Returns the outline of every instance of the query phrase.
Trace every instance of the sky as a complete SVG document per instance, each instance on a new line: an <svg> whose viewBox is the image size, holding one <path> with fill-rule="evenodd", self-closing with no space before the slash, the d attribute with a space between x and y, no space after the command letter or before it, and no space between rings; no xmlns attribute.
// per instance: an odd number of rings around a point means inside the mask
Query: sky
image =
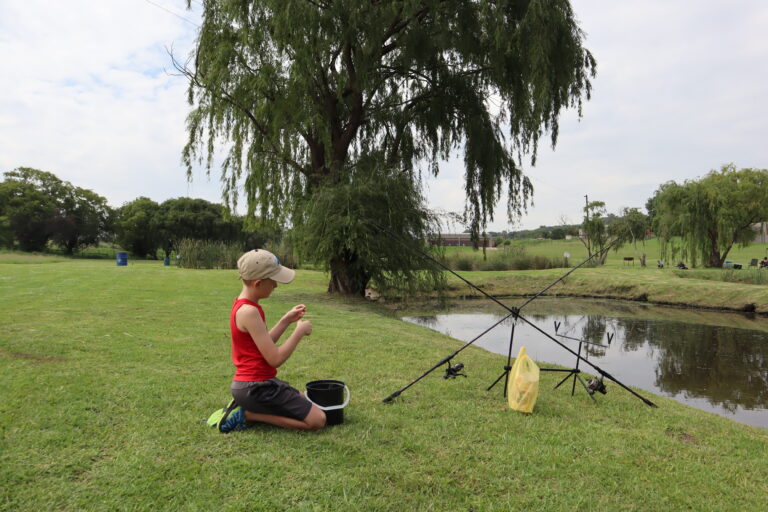
<svg viewBox="0 0 768 512"><path fill-rule="evenodd" d="M768 3L761 0L571 1L588 48L598 62L591 101L585 102L581 119L573 109L562 113L557 146L552 150L548 135L542 142L535 167L525 158L522 168L534 185L534 203L523 217L510 224L502 202L488 230L514 230L581 222L585 199L603 201L611 214L625 207L642 207L662 182L695 179L730 162L741 168L768 168L768 36ZM182 59L191 52L200 20L199 0L192 0L192 10L186 10L186 0L70 0L64 3L38 0L0 0L0 172L23 166L37 168L105 197L114 208L143 195L159 202L184 195L221 203L219 173L196 170L189 182L180 155L186 141L185 120L190 108L186 99L186 81L174 73L168 51ZM461 157L442 162L440 176L426 180L425 196L431 209L462 212L465 200Z"/></svg>

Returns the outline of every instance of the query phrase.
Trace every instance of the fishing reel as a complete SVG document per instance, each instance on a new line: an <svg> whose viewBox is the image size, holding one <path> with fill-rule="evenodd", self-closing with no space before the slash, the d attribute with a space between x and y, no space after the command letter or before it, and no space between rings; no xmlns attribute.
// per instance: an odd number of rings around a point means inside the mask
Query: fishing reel
<svg viewBox="0 0 768 512"><path fill-rule="evenodd" d="M590 394L594 394L595 391L599 392L602 394L606 394L607 390L602 378L602 376L599 380L596 378L589 379L587 383L587 388Z"/></svg>
<svg viewBox="0 0 768 512"><path fill-rule="evenodd" d="M454 378L457 376L462 376L467 377L467 375L461 372L464 368L464 364L459 362L455 365L451 366L450 362L448 362L447 367L445 371L444 379Z"/></svg>

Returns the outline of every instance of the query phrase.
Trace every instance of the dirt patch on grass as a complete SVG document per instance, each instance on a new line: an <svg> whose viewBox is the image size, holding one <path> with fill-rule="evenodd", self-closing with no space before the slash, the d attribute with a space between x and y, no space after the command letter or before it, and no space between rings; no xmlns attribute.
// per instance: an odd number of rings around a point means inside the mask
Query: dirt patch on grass
<svg viewBox="0 0 768 512"><path fill-rule="evenodd" d="M694 443L698 441L697 437L680 429L674 429L668 428L665 430L665 434L670 437L673 437L686 444Z"/></svg>
<svg viewBox="0 0 768 512"><path fill-rule="evenodd" d="M67 360L61 357L49 356L43 356L35 354L19 352L14 352L0 351L0 355L12 359L23 359L30 360L41 363L54 362L63 362Z"/></svg>

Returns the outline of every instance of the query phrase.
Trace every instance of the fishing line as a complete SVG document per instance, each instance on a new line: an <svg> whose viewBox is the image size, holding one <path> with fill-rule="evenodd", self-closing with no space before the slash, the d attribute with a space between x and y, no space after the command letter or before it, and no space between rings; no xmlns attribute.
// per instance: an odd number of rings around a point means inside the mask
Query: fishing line
<svg viewBox="0 0 768 512"><path fill-rule="evenodd" d="M150 0L146 0L144 1L186 22L196 27L200 28L200 25L173 11L161 5Z"/></svg>

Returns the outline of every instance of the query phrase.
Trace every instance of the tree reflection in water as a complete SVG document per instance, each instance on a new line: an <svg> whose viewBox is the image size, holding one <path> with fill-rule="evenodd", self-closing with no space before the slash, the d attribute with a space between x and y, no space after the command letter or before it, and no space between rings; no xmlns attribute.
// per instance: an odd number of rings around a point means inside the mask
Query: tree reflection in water
<svg viewBox="0 0 768 512"><path fill-rule="evenodd" d="M711 404L720 406L733 413L739 405L747 409L768 408L768 345L765 334L760 332L714 326L697 325L632 318L616 318L613 327L617 343L623 351L635 352L647 346L657 361L655 385L661 390L672 395L684 394L689 397L704 398ZM582 330L582 340L604 345L609 327L607 317L587 314L587 320ZM605 346L585 345L585 351L591 356L598 358L607 355Z"/></svg>
<svg viewBox="0 0 768 512"><path fill-rule="evenodd" d="M656 384L660 389L673 394L684 392L693 397L706 397L710 403L719 405L733 412L739 404L746 409L768 408L768 373L766 369L768 346L764 335L756 336L752 331L706 326L688 325L684 328L666 323L659 323L650 327L648 342L659 349Z"/></svg>

